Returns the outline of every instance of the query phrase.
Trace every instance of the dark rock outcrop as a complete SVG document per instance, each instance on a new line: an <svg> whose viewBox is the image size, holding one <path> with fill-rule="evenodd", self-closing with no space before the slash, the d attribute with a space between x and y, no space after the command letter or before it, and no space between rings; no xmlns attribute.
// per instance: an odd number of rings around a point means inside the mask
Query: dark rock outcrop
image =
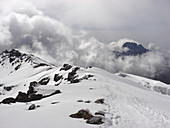
<svg viewBox="0 0 170 128"><path fill-rule="evenodd" d="M90 111L86 110L82 110L84 109L80 110L76 113L75 114L71 114L70 117L74 118L78 118L89 119L94 116L88 112Z"/></svg>
<svg viewBox="0 0 170 128"><path fill-rule="evenodd" d="M58 74L55 74L54 77L54 81L57 82L61 79L63 78L63 76Z"/></svg>
<svg viewBox="0 0 170 128"><path fill-rule="evenodd" d="M88 121L85 122L89 124L94 124L99 125L105 122L102 121L102 117L96 116L94 116L91 114L90 113L88 110L82 110L84 109L80 110L76 113L75 114L71 114L70 117L75 118L82 118Z"/></svg>
<svg viewBox="0 0 170 128"><path fill-rule="evenodd" d="M95 102L95 103L100 104L104 104L104 99L97 99Z"/></svg>
<svg viewBox="0 0 170 128"><path fill-rule="evenodd" d="M5 104L16 103L16 99L12 98L14 97L11 97L4 99L1 103Z"/></svg>
<svg viewBox="0 0 170 128"><path fill-rule="evenodd" d="M8 91L12 90L13 87L16 87L14 86L10 86L6 87L5 85L4 90Z"/></svg>
<svg viewBox="0 0 170 128"><path fill-rule="evenodd" d="M72 68L72 66L68 64L64 64L62 68L59 70L62 71L62 70L66 71Z"/></svg>

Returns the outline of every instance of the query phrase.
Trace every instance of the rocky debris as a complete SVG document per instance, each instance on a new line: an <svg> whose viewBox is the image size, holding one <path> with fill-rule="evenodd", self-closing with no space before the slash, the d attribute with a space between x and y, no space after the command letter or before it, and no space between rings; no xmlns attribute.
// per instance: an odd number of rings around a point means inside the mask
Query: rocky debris
<svg viewBox="0 0 170 128"><path fill-rule="evenodd" d="M31 82L29 87L29 91L28 89L27 93L21 92L19 92L16 98L17 102L28 102L42 99L43 97L43 95L41 94L36 94L36 90L35 92L34 87L36 84L35 80L34 82Z"/></svg>
<svg viewBox="0 0 170 128"><path fill-rule="evenodd" d="M95 103L100 104L104 104L104 99L97 99L95 102Z"/></svg>
<svg viewBox="0 0 170 128"><path fill-rule="evenodd" d="M47 77L45 78L44 78L38 82L39 84L43 85L47 85L50 80L50 79L51 78Z"/></svg>
<svg viewBox="0 0 170 128"><path fill-rule="evenodd" d="M4 99L1 103L5 104L16 103L16 99L12 98L14 97L11 97Z"/></svg>
<svg viewBox="0 0 170 128"><path fill-rule="evenodd" d="M105 116L105 112L101 111L97 111L99 112L95 112L95 115L98 115Z"/></svg>
<svg viewBox="0 0 170 128"><path fill-rule="evenodd" d="M72 66L68 64L64 64L62 68L59 70L62 71L62 70L66 71L72 68Z"/></svg>
<svg viewBox="0 0 170 128"><path fill-rule="evenodd" d="M43 63L41 63L36 65L32 68L36 68L44 66L48 66L50 65Z"/></svg>
<svg viewBox="0 0 170 128"><path fill-rule="evenodd" d="M8 103L23 102L29 102L37 100L42 100L40 99L44 98L57 94L61 93L61 91L60 90L56 90L56 91L48 95L43 96L42 94L36 94L36 91L35 91L33 86L36 84L32 84L36 82L31 82L33 83L30 83L29 90L28 89L27 93L23 92L19 92L15 99L13 98L7 98L2 101L2 103Z"/></svg>
<svg viewBox="0 0 170 128"><path fill-rule="evenodd" d="M77 100L77 102L85 102L82 100Z"/></svg>
<svg viewBox="0 0 170 128"><path fill-rule="evenodd" d="M102 121L102 117L97 116L93 116L89 111L90 110L82 110L84 109L80 110L76 113L75 114L71 114L70 117L75 118L82 118L88 121L85 122L89 124L94 124L99 125L105 122Z"/></svg>
<svg viewBox="0 0 170 128"><path fill-rule="evenodd" d="M70 117L74 118L78 118L89 119L94 116L91 114L90 114L89 110L82 110L84 109L80 110L76 113L75 114L71 114Z"/></svg>
<svg viewBox="0 0 170 128"><path fill-rule="evenodd" d="M92 101L88 100L83 103L92 103L90 102Z"/></svg>
<svg viewBox="0 0 170 128"><path fill-rule="evenodd" d="M97 116L94 116L90 118L85 122L89 124L94 124L99 125L105 122L102 121L102 118Z"/></svg>
<svg viewBox="0 0 170 128"><path fill-rule="evenodd" d="M15 67L16 72L21 66L21 64L19 64L19 65Z"/></svg>
<svg viewBox="0 0 170 128"><path fill-rule="evenodd" d="M55 74L54 77L54 81L57 82L61 79L63 78L63 76L58 74Z"/></svg>
<svg viewBox="0 0 170 128"><path fill-rule="evenodd" d="M36 106L35 104L31 104L33 105L29 106L28 110L33 110L37 107Z"/></svg>
<svg viewBox="0 0 170 128"><path fill-rule="evenodd" d="M81 68L77 67L74 67L76 68L73 68L71 72L68 73L68 77L67 80L71 82L69 83L76 83L80 82L81 79L76 78L79 76L75 74L77 73L76 72Z"/></svg>
<svg viewBox="0 0 170 128"><path fill-rule="evenodd" d="M7 86L9 87L4 87L4 90L8 91L12 90L13 87L16 87L14 86Z"/></svg>
<svg viewBox="0 0 170 128"><path fill-rule="evenodd" d="M50 104L55 104L59 103L59 101L57 102L55 101Z"/></svg>
<svg viewBox="0 0 170 128"><path fill-rule="evenodd" d="M23 92L19 92L16 98L16 101L19 102L28 102L37 100L41 100L43 97L43 95L42 94L28 93L27 94Z"/></svg>

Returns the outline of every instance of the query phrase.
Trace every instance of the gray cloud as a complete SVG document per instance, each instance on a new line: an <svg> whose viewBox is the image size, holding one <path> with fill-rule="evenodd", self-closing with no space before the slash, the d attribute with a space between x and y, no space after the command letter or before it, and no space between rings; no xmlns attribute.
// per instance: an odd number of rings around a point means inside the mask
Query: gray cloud
<svg viewBox="0 0 170 128"><path fill-rule="evenodd" d="M117 50L122 50L122 44L127 41L132 41L134 40L124 39L106 44L89 35L84 31L75 30L75 28L72 29L63 24L62 22L46 15L46 13L39 10L32 4L25 2L21 2L20 5L11 4L9 9L8 7L6 10L4 5L4 11L0 12L1 21L0 22L0 50L10 49L13 48L17 48L25 52L32 53L42 58L58 65L60 65L64 63L68 63L81 66L96 66L107 70L114 73L120 71L135 74L152 78L167 77L169 76L169 72L170 62L167 61L164 53L156 52L156 48L152 43L148 47L154 51L149 52L141 56L133 56L121 58L116 58L112 51ZM102 1L103 2L96 6L102 6L106 2ZM74 6L78 6L75 5L76 1L72 0ZM97 28L99 24L97 22L95 28ZM63 4L63 1L59 1L61 5ZM89 3L82 1L86 4L89 6ZM76 22L69 19L71 23ZM60 14L64 16L68 14L66 14ZM93 12L91 16L93 19ZM94 4L97 2L94 0ZM102 12L103 10L98 9Z"/></svg>

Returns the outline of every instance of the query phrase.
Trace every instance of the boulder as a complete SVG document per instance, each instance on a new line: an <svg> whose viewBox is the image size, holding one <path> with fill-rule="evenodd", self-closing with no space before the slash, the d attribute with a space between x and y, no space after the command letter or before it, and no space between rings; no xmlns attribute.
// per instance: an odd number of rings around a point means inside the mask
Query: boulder
<svg viewBox="0 0 170 128"><path fill-rule="evenodd" d="M94 102L98 104L103 104L104 103L104 99L98 99Z"/></svg>
<svg viewBox="0 0 170 128"><path fill-rule="evenodd" d="M78 118L89 119L94 116L88 112L90 111L86 110L82 110L84 109L80 110L76 113L75 114L71 114L70 117L74 118Z"/></svg>
<svg viewBox="0 0 170 128"><path fill-rule="evenodd" d="M33 105L29 106L28 110L34 110L36 108L35 104L31 104Z"/></svg>
<svg viewBox="0 0 170 128"><path fill-rule="evenodd" d="M62 68L61 67L60 72L62 70L66 71L72 68L72 66L68 64L64 64Z"/></svg>

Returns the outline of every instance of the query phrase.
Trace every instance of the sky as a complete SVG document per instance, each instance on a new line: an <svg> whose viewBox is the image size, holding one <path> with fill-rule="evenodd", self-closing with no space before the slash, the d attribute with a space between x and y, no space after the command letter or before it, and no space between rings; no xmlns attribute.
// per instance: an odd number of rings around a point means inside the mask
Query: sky
<svg viewBox="0 0 170 128"><path fill-rule="evenodd" d="M113 41L118 41L119 39L126 38L133 39L147 46L150 43L154 43L162 49L169 50L170 48L170 14L169 16L170 8L170 0L144 0L140 1L134 0L42 0L24 0L30 2L34 5L46 15L50 16L50 17L58 20L75 30L83 30L87 31L89 35L93 36L100 41L105 43L109 43ZM10 5L18 5L22 6L23 0L8 0L5 4L6 6ZM7 0L1 0L2 2Z"/></svg>
<svg viewBox="0 0 170 128"><path fill-rule="evenodd" d="M149 43L154 43L161 48L168 50L170 49L170 14L169 16L170 8L170 0L140 0L142 1L136 0L43 0L43 2L40 0L32 0L33 3L46 14L61 21L63 23L72 28L77 29L82 29L88 31L91 35L95 37L102 42L108 43L109 42L116 41L120 39L125 38L133 39L147 46Z"/></svg>
<svg viewBox="0 0 170 128"><path fill-rule="evenodd" d="M33 54L49 62L59 65L66 63L81 66L93 66L101 68L114 73L120 71L152 78L164 78L169 79L170 69L170 59L166 59L170 52L170 42L169 44L170 36L170 15L167 13L170 12L170 0L144 0L140 1L134 0L7 0L0 0L0 51L15 48L27 53ZM117 58L113 53L113 51L117 50L121 52L128 49L121 48L126 41L131 42L135 42L142 45L151 51L141 56L130 56L122 58Z"/></svg>

